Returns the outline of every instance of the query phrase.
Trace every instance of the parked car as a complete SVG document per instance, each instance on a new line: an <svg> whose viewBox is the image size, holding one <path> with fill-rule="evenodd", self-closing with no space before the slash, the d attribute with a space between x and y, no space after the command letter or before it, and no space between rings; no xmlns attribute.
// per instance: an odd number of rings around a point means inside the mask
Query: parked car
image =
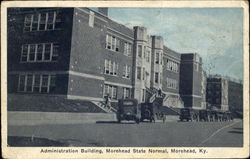
<svg viewBox="0 0 250 159"><path fill-rule="evenodd" d="M198 120L197 117L197 115L192 109L188 108L183 108L181 109L180 110L180 116L179 117L180 121L185 121L183 120L189 121Z"/></svg>
<svg viewBox="0 0 250 159"><path fill-rule="evenodd" d="M118 108L117 112L116 116L117 114L117 119L119 123L123 120L127 120L128 121L132 120L136 122L137 123L141 122L140 121L140 112L138 102L136 99L119 99L118 102Z"/></svg>
<svg viewBox="0 0 250 159"><path fill-rule="evenodd" d="M217 121L218 121L218 115L217 111L213 110L207 110L208 117L208 121L212 122Z"/></svg>
<svg viewBox="0 0 250 159"><path fill-rule="evenodd" d="M144 121L145 119L151 121L149 122L155 121L155 112L153 106L153 104L147 103L143 103L141 106L141 121Z"/></svg>
<svg viewBox="0 0 250 159"><path fill-rule="evenodd" d="M209 118L208 115L208 111L206 110L199 110L199 121L207 121L205 122L209 121L208 118Z"/></svg>

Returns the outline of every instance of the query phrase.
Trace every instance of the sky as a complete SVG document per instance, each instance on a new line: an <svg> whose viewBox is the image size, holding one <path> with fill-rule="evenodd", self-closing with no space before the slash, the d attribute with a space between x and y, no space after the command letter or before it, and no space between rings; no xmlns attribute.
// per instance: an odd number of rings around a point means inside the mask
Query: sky
<svg viewBox="0 0 250 159"><path fill-rule="evenodd" d="M199 53L203 60L203 67L207 72L209 74L219 74L237 79L242 79L243 71L243 8L109 8L109 18L130 28L134 26L142 26L146 27L149 35L161 35L164 39L164 44L171 49L180 53Z"/></svg>

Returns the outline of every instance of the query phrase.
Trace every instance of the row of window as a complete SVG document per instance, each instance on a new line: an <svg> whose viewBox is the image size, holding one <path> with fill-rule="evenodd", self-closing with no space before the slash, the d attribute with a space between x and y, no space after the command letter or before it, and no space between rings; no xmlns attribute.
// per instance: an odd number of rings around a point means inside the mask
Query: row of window
<svg viewBox="0 0 250 159"><path fill-rule="evenodd" d="M105 48L116 52L121 52L120 45L121 44L120 39L117 38L117 37L107 34L106 37L106 44ZM124 49L123 51L124 55L129 56L131 56L132 52L132 44L127 42L124 42Z"/></svg>
<svg viewBox="0 0 250 159"><path fill-rule="evenodd" d="M126 64L123 68L123 76L121 77L129 79L130 77L131 67L127 65Z"/></svg>
<svg viewBox="0 0 250 159"><path fill-rule="evenodd" d="M146 72L144 67L142 68L138 66L137 67L137 75L136 76L138 80L145 80L145 79L147 72ZM154 82L156 83L160 83L161 85L162 81L162 78L161 73L157 72L155 72Z"/></svg>
<svg viewBox="0 0 250 159"><path fill-rule="evenodd" d="M118 68L118 63L115 62L110 60L105 59L104 70L104 74L113 75L113 76L117 76Z"/></svg>
<svg viewBox="0 0 250 159"><path fill-rule="evenodd" d="M169 78L166 78L167 86L169 88L173 89L177 89L178 85L178 84L177 80Z"/></svg>
<svg viewBox="0 0 250 159"><path fill-rule="evenodd" d="M113 99L117 99L117 86L116 86L105 84L104 87L104 91L103 89L104 93L103 92L104 96L108 96L107 95L111 97ZM123 87L123 98L129 98L130 96L130 88Z"/></svg>
<svg viewBox="0 0 250 159"><path fill-rule="evenodd" d="M167 65L166 63L167 70L172 71L178 73L179 71L178 64L175 62L168 59L167 60Z"/></svg>
<svg viewBox="0 0 250 159"><path fill-rule="evenodd" d="M55 89L56 84L55 83L56 77L55 75L45 74L22 74L24 75L19 75L18 90L18 91L22 92L26 92L43 93L49 93L54 91Z"/></svg>
<svg viewBox="0 0 250 159"><path fill-rule="evenodd" d="M42 43L38 44L26 44L22 45L21 60L21 62L41 62L52 61L56 61L58 57L59 47L59 45L54 43Z"/></svg>
<svg viewBox="0 0 250 159"><path fill-rule="evenodd" d="M58 16L58 12L54 12L56 11L52 12L42 13L33 14L29 14L25 16L24 25L24 31L28 32L33 31L40 31L53 30L61 28L61 20Z"/></svg>
<svg viewBox="0 0 250 159"><path fill-rule="evenodd" d="M118 75L118 67L119 67L118 63L115 62L110 60L105 59L104 70L104 74L106 74L116 76ZM131 67L127 65L125 65L123 66L123 70L122 77L125 78L130 79L131 69Z"/></svg>
<svg viewBox="0 0 250 159"><path fill-rule="evenodd" d="M150 62L150 50L146 48L148 47L144 46L144 48L142 45L138 45L137 48L137 56L141 58L145 58L147 62Z"/></svg>

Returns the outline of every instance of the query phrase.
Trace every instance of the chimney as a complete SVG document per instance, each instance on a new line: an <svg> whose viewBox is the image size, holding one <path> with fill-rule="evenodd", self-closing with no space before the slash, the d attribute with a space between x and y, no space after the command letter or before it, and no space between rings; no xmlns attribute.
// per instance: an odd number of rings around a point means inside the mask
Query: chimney
<svg viewBox="0 0 250 159"><path fill-rule="evenodd" d="M98 10L98 12L106 16L108 16L108 8L107 7L103 8L105 7L99 7Z"/></svg>

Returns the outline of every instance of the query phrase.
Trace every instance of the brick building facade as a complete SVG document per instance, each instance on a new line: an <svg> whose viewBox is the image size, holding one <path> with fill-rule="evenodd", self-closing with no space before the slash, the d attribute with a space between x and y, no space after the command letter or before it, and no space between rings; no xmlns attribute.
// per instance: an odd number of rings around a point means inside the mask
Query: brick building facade
<svg viewBox="0 0 250 159"><path fill-rule="evenodd" d="M206 107L202 104L203 100L203 96L202 92L204 89L205 85L203 84L204 80L204 77L202 65L202 60L200 56L196 53L191 53L187 54L181 54L181 58L180 75L180 95L182 99L184 102L184 106L187 107L191 107L195 109L205 109Z"/></svg>
<svg viewBox="0 0 250 159"><path fill-rule="evenodd" d="M67 99L90 101L98 105L98 102L104 101L104 97L108 95L112 98L112 102L117 102L118 99L130 97L138 99L140 103L147 102L152 95L160 91L164 94L163 105L174 108L191 107L195 109L206 109L206 101L206 74L202 68L202 59L197 53L183 54L178 53L170 49L164 44L164 40L161 36L153 35L148 35L146 27L136 26L132 29L118 23L108 18L108 12L107 8L99 8L99 11L94 11L88 8L8 8L8 48L8 95L13 96L17 95L28 96L34 95L34 99L40 96L45 96L49 98L60 97Z"/></svg>

